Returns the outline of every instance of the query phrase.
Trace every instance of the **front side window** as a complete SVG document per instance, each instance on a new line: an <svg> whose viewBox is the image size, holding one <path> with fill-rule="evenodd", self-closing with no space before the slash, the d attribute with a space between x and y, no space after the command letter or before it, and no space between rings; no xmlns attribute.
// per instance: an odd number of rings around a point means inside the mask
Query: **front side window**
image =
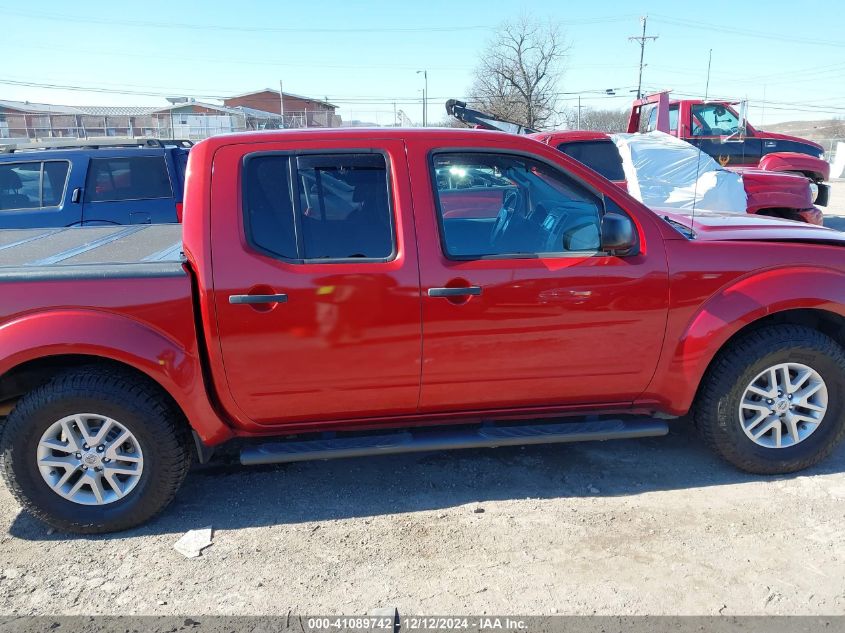
<svg viewBox="0 0 845 633"><path fill-rule="evenodd" d="M85 202L98 202L171 198L173 194L166 164L163 156L138 156L130 157L91 158L85 191Z"/></svg>
<svg viewBox="0 0 845 633"><path fill-rule="evenodd" d="M389 200L388 173L384 156L377 154L338 154L334 155L258 155L248 159L245 168L245 215L248 233L253 244L263 250L286 259L301 260L389 259L394 252L392 213Z"/></svg>
<svg viewBox="0 0 845 633"><path fill-rule="evenodd" d="M69 161L37 161L0 164L0 210L33 209L59 206L63 200L69 167Z"/></svg>
<svg viewBox="0 0 845 633"><path fill-rule="evenodd" d="M609 140L569 142L559 144L557 149L612 181L625 181L621 157L615 144Z"/></svg>
<svg viewBox="0 0 845 633"><path fill-rule="evenodd" d="M593 253L599 250L601 203L597 197L568 176L542 162L519 156L473 153L437 153L433 159L434 180L444 251L449 258L470 259L495 256L512 257L533 257L543 254ZM478 184L477 174L485 174L492 184ZM471 180L476 184L463 186L464 179Z"/></svg>
<svg viewBox="0 0 845 633"><path fill-rule="evenodd" d="M738 117L730 110L722 104L697 104L691 106L692 130L693 136L726 136L737 133L739 125Z"/></svg>

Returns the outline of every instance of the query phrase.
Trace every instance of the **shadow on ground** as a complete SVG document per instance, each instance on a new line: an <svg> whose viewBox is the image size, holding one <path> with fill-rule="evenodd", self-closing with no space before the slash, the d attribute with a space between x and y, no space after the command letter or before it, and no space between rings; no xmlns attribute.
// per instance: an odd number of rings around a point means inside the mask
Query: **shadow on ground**
<svg viewBox="0 0 845 633"><path fill-rule="evenodd" d="M654 491L682 489L781 479L805 475L845 472L845 445L819 466L798 474L773 478L742 473L712 455L687 425L677 421L668 437L577 444L483 449L299 463L268 467L242 467L231 459L220 459L192 470L174 502L160 516L139 528L121 533L120 537L175 533L210 525L224 530L372 516L396 513L444 509L464 504L500 500L631 496ZM15 518L9 531L13 536L29 540L59 540L69 538L66 534L52 533L25 512Z"/></svg>

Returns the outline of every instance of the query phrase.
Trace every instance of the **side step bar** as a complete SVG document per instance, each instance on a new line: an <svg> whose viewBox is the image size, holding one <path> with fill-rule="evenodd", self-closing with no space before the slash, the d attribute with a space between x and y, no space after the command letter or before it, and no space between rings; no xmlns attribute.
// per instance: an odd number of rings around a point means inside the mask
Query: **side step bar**
<svg viewBox="0 0 845 633"><path fill-rule="evenodd" d="M240 460L243 465L253 465L406 453L487 447L576 442L650 437L667 435L668 427L666 421L647 419L609 420L512 426L487 426L458 430L445 429L431 430L418 429L390 434L295 441L272 442L246 447L241 451Z"/></svg>

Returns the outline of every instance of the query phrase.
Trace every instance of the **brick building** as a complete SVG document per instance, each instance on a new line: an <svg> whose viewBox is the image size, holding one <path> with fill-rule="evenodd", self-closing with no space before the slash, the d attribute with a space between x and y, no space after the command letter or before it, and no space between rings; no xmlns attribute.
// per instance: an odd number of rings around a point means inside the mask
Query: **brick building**
<svg viewBox="0 0 845 633"><path fill-rule="evenodd" d="M337 106L324 100L288 93L283 93L280 98L280 91L267 88L234 96L223 100L223 104L228 107L241 107L278 114L282 114L282 103L284 103L284 109L285 127L291 128L300 127L339 127L342 119L335 113Z"/></svg>

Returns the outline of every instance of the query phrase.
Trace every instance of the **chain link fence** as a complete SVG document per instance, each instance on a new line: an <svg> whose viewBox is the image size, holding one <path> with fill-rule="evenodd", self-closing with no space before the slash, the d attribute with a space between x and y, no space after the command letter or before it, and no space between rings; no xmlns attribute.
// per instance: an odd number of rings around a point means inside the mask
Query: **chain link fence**
<svg viewBox="0 0 845 633"><path fill-rule="evenodd" d="M86 138L115 137L146 137L164 139L180 139L201 140L217 134L269 129L319 127L337 127L341 124L338 116L326 111L287 111L283 116L261 117L248 114L221 114L164 112L133 116L118 115L26 114L0 114L0 139Z"/></svg>

